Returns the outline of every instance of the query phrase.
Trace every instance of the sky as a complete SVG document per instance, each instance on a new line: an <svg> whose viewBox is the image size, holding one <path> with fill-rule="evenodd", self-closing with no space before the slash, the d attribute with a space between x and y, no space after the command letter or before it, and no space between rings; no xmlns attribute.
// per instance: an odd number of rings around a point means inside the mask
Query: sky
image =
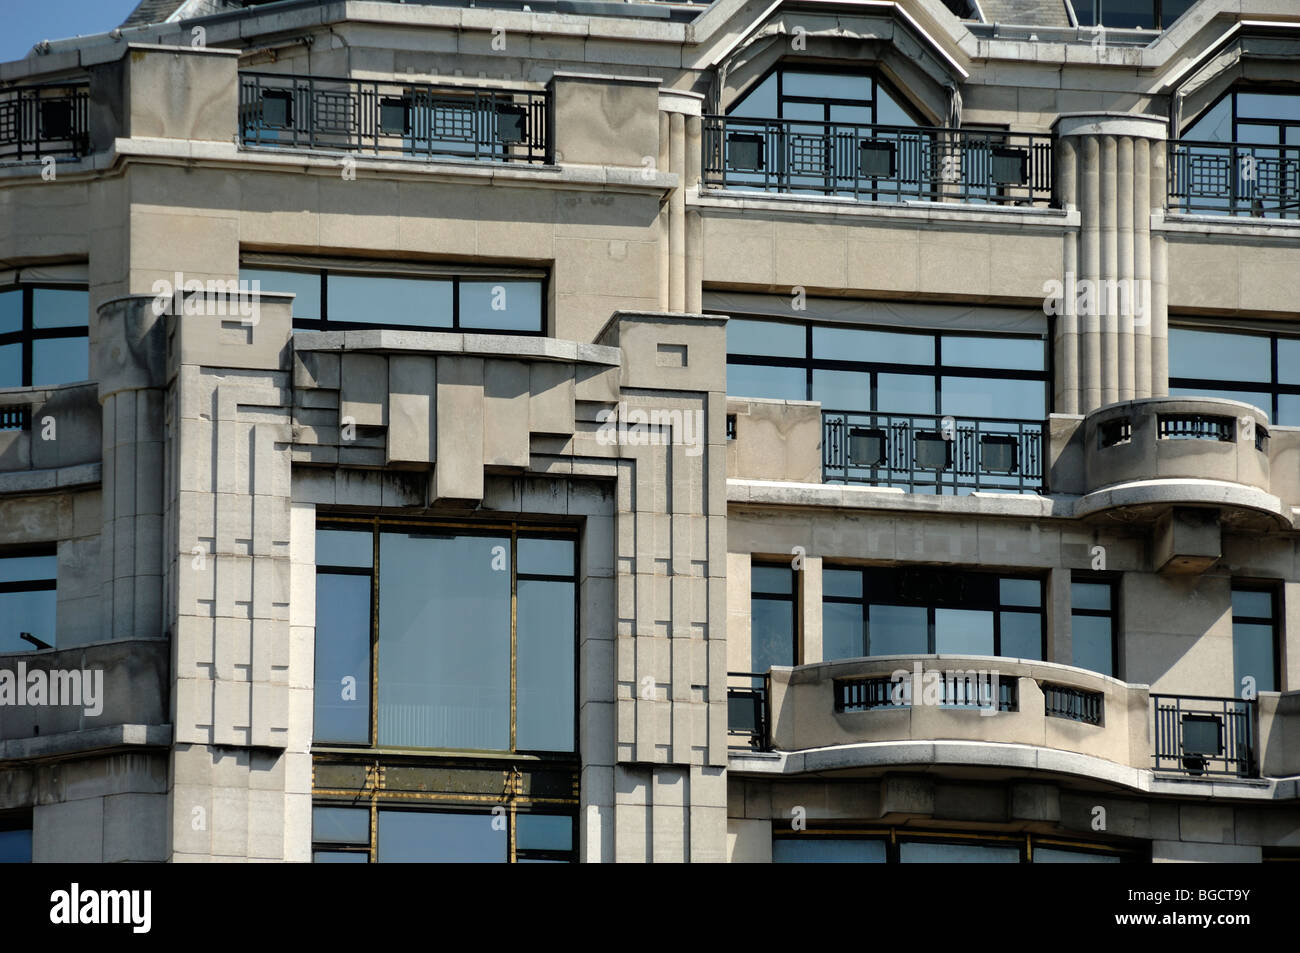
<svg viewBox="0 0 1300 953"><path fill-rule="evenodd" d="M58 39L105 32L121 24L138 4L138 0L0 0L0 62L24 58L34 44L44 39Z"/></svg>

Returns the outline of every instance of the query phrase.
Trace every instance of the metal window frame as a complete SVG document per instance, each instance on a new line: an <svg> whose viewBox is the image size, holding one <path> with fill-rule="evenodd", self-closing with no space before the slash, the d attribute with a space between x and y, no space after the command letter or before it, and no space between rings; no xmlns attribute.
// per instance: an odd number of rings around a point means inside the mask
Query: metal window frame
<svg viewBox="0 0 1300 953"><path fill-rule="evenodd" d="M804 664L805 649L802 619L803 599L802 570L795 569L790 560L781 560L751 555L751 570L750 595L751 605L754 600L782 602L790 602L792 609L792 665ZM782 569L791 574L791 590L789 594L761 593L754 590L752 569L756 567ZM753 668L753 640L751 627L750 640L750 668ZM753 673L752 678L756 683L767 673ZM760 684L752 687L759 688Z"/></svg>
<svg viewBox="0 0 1300 953"><path fill-rule="evenodd" d="M1250 329L1237 330L1231 326L1191 324L1181 324L1171 315L1170 330L1198 331L1247 337L1262 337L1268 339L1270 354L1270 378L1267 382L1227 378L1203 378L1175 376L1171 363L1168 388L1240 391L1253 391L1268 394L1270 405L1266 410L1271 425L1279 425L1280 400L1281 396L1294 396L1300 399L1300 384L1286 384L1279 381L1279 341L1283 339L1300 341L1300 332L1291 334Z"/></svg>
<svg viewBox="0 0 1300 953"><path fill-rule="evenodd" d="M56 560L54 577L30 580L0 581L0 594L35 592L58 592L58 569ZM51 557L57 559L57 545L33 545L0 549L0 562L12 558ZM52 648L58 649L58 634L57 627L48 640ZM37 651L34 645L31 650Z"/></svg>
<svg viewBox="0 0 1300 953"><path fill-rule="evenodd" d="M1071 573L1071 589L1070 612L1071 622L1075 616L1098 617L1109 618L1111 626L1111 677L1123 680L1120 629L1121 612L1120 607L1122 577L1119 573L1076 570ZM1079 608L1074 605L1073 588L1075 583L1086 584L1106 585L1109 591L1109 608L1105 610Z"/></svg>
<svg viewBox="0 0 1300 953"><path fill-rule="evenodd" d="M0 293L19 292L22 297L20 330L0 333L0 347L16 344L20 345L20 382L10 384L0 381L0 387L59 386L55 385L36 385L32 383L32 370L35 346L38 341L75 338L85 338L89 348L89 310L86 316L87 321L85 325L45 328L35 328L35 290L83 291L89 293L88 285L39 281L23 282L0 286Z"/></svg>
<svg viewBox="0 0 1300 953"><path fill-rule="evenodd" d="M915 828L896 825L819 825L800 831L792 830L786 822L773 821L772 840L883 841L886 847L886 864L901 864L901 845L905 843L931 843L961 845L1014 846L1019 848L1020 863L1032 863L1034 848L1039 847L1119 857L1121 863L1139 863L1150 859L1150 845L1146 842L1076 840L1074 836L1004 831L969 831Z"/></svg>
<svg viewBox="0 0 1300 953"><path fill-rule="evenodd" d="M1281 691L1284 672L1282 666L1282 615L1284 594L1281 587L1281 582L1276 580L1261 580L1233 579L1230 586L1230 593L1239 591L1246 592L1267 593L1270 597L1271 617L1239 616L1233 611L1231 615L1235 642L1235 625L1239 622L1245 624L1268 625L1271 630L1271 658L1273 670L1273 687L1257 689L1264 691ZM1241 690L1234 670L1234 688Z"/></svg>

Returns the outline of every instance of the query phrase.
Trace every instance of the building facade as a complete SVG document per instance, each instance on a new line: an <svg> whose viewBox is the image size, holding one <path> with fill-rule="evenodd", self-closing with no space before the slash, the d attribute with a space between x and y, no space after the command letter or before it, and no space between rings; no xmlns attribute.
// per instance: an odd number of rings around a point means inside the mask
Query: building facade
<svg viewBox="0 0 1300 953"><path fill-rule="evenodd" d="M715 0L709 4L548 0L459 3L147 1L112 34L45 43L0 70L0 858L41 861L726 861L1253 862L1300 857L1300 69L1300 13L1289 0Z"/></svg>

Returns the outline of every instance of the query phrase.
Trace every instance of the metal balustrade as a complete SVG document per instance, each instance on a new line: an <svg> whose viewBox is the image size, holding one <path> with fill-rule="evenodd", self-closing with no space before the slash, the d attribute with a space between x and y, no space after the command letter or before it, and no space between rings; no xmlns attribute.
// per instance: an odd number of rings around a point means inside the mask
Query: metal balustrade
<svg viewBox="0 0 1300 953"><path fill-rule="evenodd" d="M245 146L329 150L438 159L450 158L501 162L546 163L551 160L547 93L454 85L442 85L244 72L240 74L240 138Z"/></svg>
<svg viewBox="0 0 1300 953"><path fill-rule="evenodd" d="M947 708L993 709L993 673L980 671L935 671L922 674L922 698L914 699L913 672L908 672L897 681L891 676L835 680L834 685L834 710L839 714L894 707L907 707L927 703ZM996 710L1002 712L1018 711L1018 677L997 678ZM938 689L933 701L928 696L930 684ZM934 674L940 677L929 682L925 676Z"/></svg>
<svg viewBox="0 0 1300 953"><path fill-rule="evenodd" d="M1300 145L1266 145L1246 143L1175 140L1168 143L1168 205L1170 211L1278 218L1300 218Z"/></svg>
<svg viewBox="0 0 1300 953"><path fill-rule="evenodd" d="M1170 771L1193 776L1220 775L1255 777L1259 774L1255 754L1255 740L1257 733L1257 703L1253 700L1200 696L1154 695L1150 695L1154 724L1154 768L1158 771Z"/></svg>
<svg viewBox="0 0 1300 953"><path fill-rule="evenodd" d="M30 430L31 408L25 404L18 406L0 406L0 431L7 430Z"/></svg>
<svg viewBox="0 0 1300 953"><path fill-rule="evenodd" d="M1056 717L1092 725L1099 726L1103 724L1104 700L1104 693L1046 683L1041 686L1043 691L1045 714L1050 717Z"/></svg>
<svg viewBox="0 0 1300 953"><path fill-rule="evenodd" d="M825 482L849 482L948 493L977 490L1001 490L1037 493L1043 489L1044 422L1035 420L987 419L933 415L908 415L823 411L823 478Z"/></svg>
<svg viewBox="0 0 1300 953"><path fill-rule="evenodd" d="M82 82L23 86L0 90L0 160L34 160L48 157L79 158L90 152L89 131L89 84Z"/></svg>
<svg viewBox="0 0 1300 953"><path fill-rule="evenodd" d="M740 685L728 685L727 691L728 713L728 733L731 741L742 741L744 746L757 750L766 750L770 749L769 721L770 675L763 673L728 672L728 681L741 680L746 684Z"/></svg>
<svg viewBox="0 0 1300 953"><path fill-rule="evenodd" d="M754 189L786 193L815 193L881 201L918 200L1048 206L1053 200L1053 137L1003 131L853 124L708 115L703 118L703 180L706 187Z"/></svg>
<svg viewBox="0 0 1300 953"><path fill-rule="evenodd" d="M1158 439L1199 439L1223 442L1235 442L1235 418L1222 416L1188 413L1183 414L1158 414Z"/></svg>

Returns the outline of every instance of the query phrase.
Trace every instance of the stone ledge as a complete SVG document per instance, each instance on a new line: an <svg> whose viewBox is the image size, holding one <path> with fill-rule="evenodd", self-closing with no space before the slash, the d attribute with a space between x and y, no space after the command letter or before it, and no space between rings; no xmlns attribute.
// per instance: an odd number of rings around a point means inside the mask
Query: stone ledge
<svg viewBox="0 0 1300 953"><path fill-rule="evenodd" d="M0 762L15 761L52 760L123 748L168 748L172 740L172 725L144 725L132 724L110 726L0 742Z"/></svg>
<svg viewBox="0 0 1300 953"><path fill-rule="evenodd" d="M0 495L35 493L97 485L102 482L102 463L96 462L65 467L35 470L21 470L0 473Z"/></svg>
<svg viewBox="0 0 1300 953"><path fill-rule="evenodd" d="M711 189L701 186L698 196L688 202L688 206L704 209L733 209L741 211L767 211L829 217L863 217L908 224L925 223L995 225L1015 230L1027 227L1040 227L1065 230L1080 228L1081 217L1078 209L1033 208L918 201L901 203L873 202L834 196L817 197L758 192L742 192L725 189Z"/></svg>

